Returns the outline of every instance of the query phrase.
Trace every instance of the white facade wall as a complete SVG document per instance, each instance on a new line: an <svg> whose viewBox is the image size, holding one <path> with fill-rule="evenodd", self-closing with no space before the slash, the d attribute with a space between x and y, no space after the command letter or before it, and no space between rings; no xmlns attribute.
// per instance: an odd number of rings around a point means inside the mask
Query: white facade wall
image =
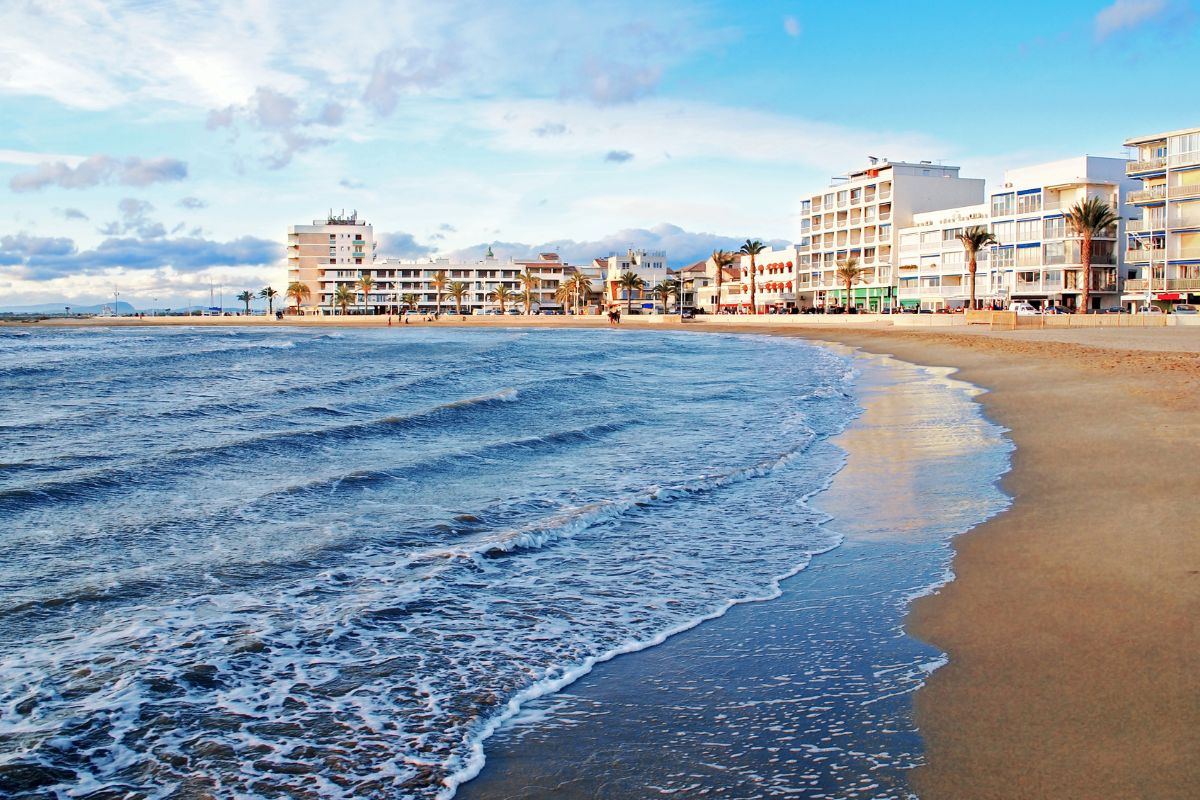
<svg viewBox="0 0 1200 800"><path fill-rule="evenodd" d="M741 255L738 265L741 269L740 288L737 299L748 307L750 300L749 280L753 277L755 284L755 305L776 310L790 309L795 306L797 297L796 289L800 260L798 247L794 245L788 247L763 251L755 256L755 273L751 276L749 255ZM724 303L732 305L738 304L727 299Z"/></svg>

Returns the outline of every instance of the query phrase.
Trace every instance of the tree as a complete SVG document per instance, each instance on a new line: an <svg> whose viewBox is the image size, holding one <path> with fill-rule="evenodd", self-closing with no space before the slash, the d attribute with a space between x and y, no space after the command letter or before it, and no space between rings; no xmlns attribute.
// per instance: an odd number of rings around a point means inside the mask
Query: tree
<svg viewBox="0 0 1200 800"><path fill-rule="evenodd" d="M355 295L348 284L338 284L333 295L333 300L334 304L341 307L342 315L346 315L348 306L355 302Z"/></svg>
<svg viewBox="0 0 1200 800"><path fill-rule="evenodd" d="M535 298L534 291L540 288L540 279L535 276L527 269L517 277L523 288L522 296L525 306L525 315L531 314L531 308Z"/></svg>
<svg viewBox="0 0 1200 800"><path fill-rule="evenodd" d="M957 239L961 242L967 255L968 260L970 308L973 310L978 308L976 293L977 254L979 250L988 245L998 243L994 235L982 226L971 226L962 234L958 235Z"/></svg>
<svg viewBox="0 0 1200 800"><path fill-rule="evenodd" d="M403 294L400 299L403 305L409 309L416 311L418 303L418 299L416 295L411 293Z"/></svg>
<svg viewBox="0 0 1200 800"><path fill-rule="evenodd" d="M677 293L677 285L675 281L671 279L667 279L653 286L650 291L652 296L657 296L662 300L664 314L666 312L669 299L671 295Z"/></svg>
<svg viewBox="0 0 1200 800"><path fill-rule="evenodd" d="M462 300L467 294L469 289L466 283L456 281L449 284L448 289L448 295L454 299L456 306L456 313L462 317Z"/></svg>
<svg viewBox="0 0 1200 800"><path fill-rule="evenodd" d="M760 253L766 250L766 246L759 240L746 240L739 251L741 254L750 256L750 305L752 314L757 314L756 299L756 256Z"/></svg>
<svg viewBox="0 0 1200 800"><path fill-rule="evenodd" d="M364 314L368 313L367 309L369 301L369 296L374 287L374 282L372 277L368 274L364 273L360 277L356 287L363 293L363 298Z"/></svg>
<svg viewBox="0 0 1200 800"><path fill-rule="evenodd" d="M449 279L445 270L440 270L436 272L431 280L431 284L436 292L436 307L437 315L440 316L442 296L449 283Z"/></svg>
<svg viewBox="0 0 1200 800"><path fill-rule="evenodd" d="M501 283L496 286L489 294L489 298L499 304L501 314L505 314L505 304L513 298L513 293L508 287Z"/></svg>
<svg viewBox="0 0 1200 800"><path fill-rule="evenodd" d="M237 299L243 302L245 306L245 310L247 317L250 313L250 304L255 297L254 292L247 290L237 295Z"/></svg>
<svg viewBox="0 0 1200 800"><path fill-rule="evenodd" d="M1083 275L1082 294L1077 313L1087 313L1090 301L1092 246L1093 238L1102 234L1117 224L1119 217L1107 203L1097 197L1090 197L1077 203L1069 210L1064 213L1066 227L1081 238L1080 249L1080 260Z"/></svg>
<svg viewBox="0 0 1200 800"><path fill-rule="evenodd" d="M269 305L269 314L273 316L274 315L273 306L274 299L278 296L278 292L268 285L259 292L259 296L267 300Z"/></svg>
<svg viewBox="0 0 1200 800"><path fill-rule="evenodd" d="M300 305L302 301L308 299L311 295L311 291L307 284L297 281L289 284L286 293L287 297L295 301L295 314L300 315Z"/></svg>
<svg viewBox="0 0 1200 800"><path fill-rule="evenodd" d="M581 272L577 272L569 279L575 296L575 312L577 316L580 312L581 300L592 291L591 280Z"/></svg>
<svg viewBox="0 0 1200 800"><path fill-rule="evenodd" d="M572 278L568 278L559 282L555 292L555 298L562 306L565 312L568 307L570 307L573 296L573 289Z"/></svg>
<svg viewBox="0 0 1200 800"><path fill-rule="evenodd" d="M633 292L644 288L644 281L635 271L626 271L620 275L618 282L618 286L625 291L627 302L627 312L631 314L632 308Z"/></svg>
<svg viewBox="0 0 1200 800"><path fill-rule="evenodd" d="M721 290L723 284L724 270L735 262L735 255L727 251L718 249L714 251L711 257L716 267L714 303L714 313L720 313Z"/></svg>
<svg viewBox="0 0 1200 800"><path fill-rule="evenodd" d="M837 279L843 282L846 288L846 296L845 307L848 312L851 307L851 297L852 287L856 284L861 281L863 274L866 271L858 265L858 257L851 256L839 264L836 274Z"/></svg>

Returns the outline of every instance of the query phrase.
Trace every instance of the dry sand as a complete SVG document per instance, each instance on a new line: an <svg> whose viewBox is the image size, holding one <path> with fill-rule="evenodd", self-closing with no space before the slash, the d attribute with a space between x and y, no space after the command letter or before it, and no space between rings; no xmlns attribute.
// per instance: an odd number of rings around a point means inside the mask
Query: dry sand
<svg viewBox="0 0 1200 800"><path fill-rule="evenodd" d="M689 330L769 333L835 341L920 364L957 367L960 377L990 390L980 398L990 418L1011 429L1017 453L1003 488L1015 498L1011 510L955 540L954 582L913 607L909 620L910 632L946 650L951 659L916 696L917 719L928 745L928 765L914 773L914 786L925 800L1007 798L1200 798L1200 357L1200 328L1030 330L1003 333L962 327L922 330L782 325L742 327L732 318L684 326ZM472 325L548 324L515 318L467 320ZM623 327L674 328L632 318ZM558 324L606 324L601 320L567 320ZM206 324L238 324L246 319L222 318Z"/></svg>

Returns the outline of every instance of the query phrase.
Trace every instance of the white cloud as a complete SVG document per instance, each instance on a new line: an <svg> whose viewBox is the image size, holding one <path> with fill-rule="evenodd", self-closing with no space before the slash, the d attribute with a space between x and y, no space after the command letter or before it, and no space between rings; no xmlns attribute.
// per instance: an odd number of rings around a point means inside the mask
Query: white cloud
<svg viewBox="0 0 1200 800"><path fill-rule="evenodd" d="M726 107L708 103L647 99L639 105L637 114L601 114L588 104L531 100L467 105L461 110L489 135L494 148L546 156L600 158L612 152L631 154L641 164L687 158L779 163L818 168L831 174L861 163L868 153L880 151L899 157L927 157L932 153L945 153L951 148L924 135L883 131L861 131L788 114ZM537 134L547 116L556 116L570 133L551 137Z"/></svg>
<svg viewBox="0 0 1200 800"><path fill-rule="evenodd" d="M1096 14L1094 21L1095 38L1101 41L1117 33L1138 27L1161 15L1168 10L1167 0L1116 0Z"/></svg>
<svg viewBox="0 0 1200 800"><path fill-rule="evenodd" d="M0 163L28 166L35 166L44 162L60 162L72 167L76 167L88 157L84 156L56 154L6 149L0 149Z"/></svg>

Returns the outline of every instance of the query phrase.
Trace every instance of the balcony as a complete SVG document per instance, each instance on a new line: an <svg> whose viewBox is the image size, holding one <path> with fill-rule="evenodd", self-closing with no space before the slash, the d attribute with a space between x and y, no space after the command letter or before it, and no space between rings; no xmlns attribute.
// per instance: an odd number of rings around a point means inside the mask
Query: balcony
<svg viewBox="0 0 1200 800"><path fill-rule="evenodd" d="M1171 186L1169 190L1169 195L1171 200L1200 197L1200 184L1193 185Z"/></svg>
<svg viewBox="0 0 1200 800"><path fill-rule="evenodd" d="M890 188L882 189L879 191L878 198L881 201L889 200L892 196L892 192Z"/></svg>
<svg viewBox="0 0 1200 800"><path fill-rule="evenodd" d="M1167 161L1166 157L1160 157L1146 160L1131 161L1126 164L1126 174L1129 175L1158 171L1165 169Z"/></svg>
<svg viewBox="0 0 1200 800"><path fill-rule="evenodd" d="M1151 261L1160 261L1164 260L1165 254L1165 250L1161 248L1150 249L1142 248L1135 248L1125 250L1125 261L1131 263L1147 263Z"/></svg>
<svg viewBox="0 0 1200 800"><path fill-rule="evenodd" d="M1193 152L1173 154L1169 156L1169 163L1172 168L1178 167L1189 166L1200 164L1200 151L1193 151Z"/></svg>
<svg viewBox="0 0 1200 800"><path fill-rule="evenodd" d="M1164 230L1164 221L1160 219L1152 220L1139 219L1127 222L1126 231L1135 233L1148 232L1159 230Z"/></svg>
<svg viewBox="0 0 1200 800"><path fill-rule="evenodd" d="M1154 278L1152 285L1152 291L1159 292L1183 291L1200 292L1200 279L1168 279ZM1137 293L1146 291L1146 279L1129 279L1125 281L1124 287L1125 293Z"/></svg>
<svg viewBox="0 0 1200 800"><path fill-rule="evenodd" d="M1153 202L1164 199L1166 195L1165 186L1157 185L1146 189L1130 192L1127 197L1127 201L1133 204Z"/></svg>
<svg viewBox="0 0 1200 800"><path fill-rule="evenodd" d="M878 221L882 223L891 221L892 216L891 211L883 212L881 211L878 216Z"/></svg>

